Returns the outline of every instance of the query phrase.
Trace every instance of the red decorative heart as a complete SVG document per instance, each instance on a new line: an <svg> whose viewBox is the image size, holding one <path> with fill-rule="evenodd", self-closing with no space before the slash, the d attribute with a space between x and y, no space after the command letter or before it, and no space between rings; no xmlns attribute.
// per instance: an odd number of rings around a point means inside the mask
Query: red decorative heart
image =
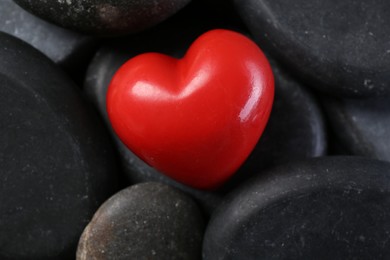
<svg viewBox="0 0 390 260"><path fill-rule="evenodd" d="M126 146L147 163L174 179L190 186L205 189L212 189L217 187L229 178L246 159L258 141L267 123L273 102L274 90L274 78L268 61L257 45L243 35L228 30L213 30L202 35L192 45L183 59L177 59L157 53L142 54L129 60L116 73L110 85L107 96L107 109L110 120L115 131Z"/></svg>

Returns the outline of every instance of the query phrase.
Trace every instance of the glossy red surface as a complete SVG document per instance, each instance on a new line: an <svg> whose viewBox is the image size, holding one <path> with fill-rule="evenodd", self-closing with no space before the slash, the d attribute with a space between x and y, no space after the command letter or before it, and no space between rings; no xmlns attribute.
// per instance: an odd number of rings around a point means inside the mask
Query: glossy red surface
<svg viewBox="0 0 390 260"><path fill-rule="evenodd" d="M274 92L274 78L268 61L257 45L243 35L228 30L213 30L202 35L192 44L184 58L178 60L161 54L153 53L142 54L130 60L119 69L111 82L107 96L107 109L112 126L124 144L147 163L174 179L195 188L208 189L216 188L229 178L247 158L257 142L265 127L272 107Z"/></svg>

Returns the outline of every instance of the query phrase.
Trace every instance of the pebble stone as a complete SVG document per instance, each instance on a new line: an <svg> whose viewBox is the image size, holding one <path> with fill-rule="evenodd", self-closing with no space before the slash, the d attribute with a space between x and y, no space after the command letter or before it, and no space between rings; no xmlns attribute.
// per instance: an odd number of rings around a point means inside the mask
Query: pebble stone
<svg viewBox="0 0 390 260"><path fill-rule="evenodd" d="M227 197L223 203L214 213L207 227L203 245L203 259L319 259L388 259L390 255L390 248L387 244L390 234L390 163L359 157L323 157L279 166L241 186Z"/></svg>
<svg viewBox="0 0 390 260"><path fill-rule="evenodd" d="M91 34L104 35L117 35L138 32L157 24L174 14L190 2L192 0L156 0L152 1L146 0L129 0L125 1L119 0L60 0L56 1L38 0L14 0L16 3L30 12L44 19L64 27L80 31Z"/></svg>
<svg viewBox="0 0 390 260"><path fill-rule="evenodd" d="M358 99L343 99L327 98L323 100L323 105L326 109L328 119L334 136L333 141L338 148L338 150L348 154L364 156L376 159L390 161L390 139L388 138L390 131L390 100L386 98Z"/></svg>
<svg viewBox="0 0 390 260"><path fill-rule="evenodd" d="M275 96L272 111L266 128L255 148L249 157L233 177L227 187L235 186L255 174L259 174L266 169L273 166L296 160L301 160L307 158L323 156L327 153L327 144L328 140L326 126L323 114L316 97L299 82L295 80L289 75L274 61L270 58L275 80Z"/></svg>
<svg viewBox="0 0 390 260"><path fill-rule="evenodd" d="M42 52L54 62L59 65L68 72L73 75L78 73L87 62L92 55L95 45L95 40L91 37L71 31L62 28L49 23L25 11L11 0L0 0L0 31L10 34L18 38L23 40L36 48Z"/></svg>
<svg viewBox="0 0 390 260"><path fill-rule="evenodd" d="M32 47L18 39L0 32L0 122L1 127L0 148L0 259L72 259L76 253L77 243L83 230L100 204L118 190L116 159L113 155L114 151L103 125L82 98L79 90L53 62Z"/></svg>
<svg viewBox="0 0 390 260"><path fill-rule="evenodd" d="M98 259L156 259L160 260L189 259L200 259L204 227L204 221L201 213L194 201L175 189L159 183L142 183L125 189L114 195L102 205L84 231L79 243L77 254L77 260Z"/></svg>
<svg viewBox="0 0 390 260"><path fill-rule="evenodd" d="M291 1L275 0L234 0L235 5L245 23L260 43L268 48L273 54L290 67L291 71L295 72L317 89L334 96L345 97L361 97L390 95L390 2L386 0L349 0L343 1L331 0L327 1L317 0L310 1L304 0Z"/></svg>

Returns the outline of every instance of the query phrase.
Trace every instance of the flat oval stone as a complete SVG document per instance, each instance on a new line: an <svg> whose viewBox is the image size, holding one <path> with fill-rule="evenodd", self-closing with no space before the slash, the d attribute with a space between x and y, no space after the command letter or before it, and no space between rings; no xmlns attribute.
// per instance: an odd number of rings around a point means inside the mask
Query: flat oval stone
<svg viewBox="0 0 390 260"><path fill-rule="evenodd" d="M390 2L386 0L367 0L357 1L351 0L341 1L333 0L329 1L315 0L311 1L301 0L296 1L270 0L234 0L237 9L253 34L262 45L266 45L278 58L287 64L302 77L319 90L330 94L344 97L359 96L373 96L390 95L390 18L389 14Z"/></svg>
<svg viewBox="0 0 390 260"><path fill-rule="evenodd" d="M114 35L138 32L159 23L174 14L190 2L192 0L157 0L153 1L143 0L129 0L125 1L115 0L61 0L57 1L37 0L13 0L18 4L32 13L44 19L64 27L92 34L103 35Z"/></svg>
<svg viewBox="0 0 390 260"><path fill-rule="evenodd" d="M92 55L95 45L95 41L92 37L67 30L49 23L25 11L11 0L2 0L0 3L0 31L10 34L18 38L23 40L41 51L53 61L67 71L73 75L78 73L81 68L86 65L87 61Z"/></svg>
<svg viewBox="0 0 390 260"><path fill-rule="evenodd" d="M386 259L390 257L390 248L387 244L390 232L390 163L357 157L323 157L300 162L291 163L272 169L266 174L253 179L240 187L226 198L226 199L213 215L206 231L203 247L204 260L211 259L319 259Z"/></svg>
<svg viewBox="0 0 390 260"><path fill-rule="evenodd" d="M45 56L27 44L9 35L0 32L0 120L1 124L0 149L0 259L71 259L75 255L78 238L98 207L118 189L116 176L117 172L116 162L108 134L101 123L83 99L77 87Z"/></svg>
<svg viewBox="0 0 390 260"><path fill-rule="evenodd" d="M327 133L323 113L315 96L310 92L299 82L290 77L286 72L282 70L278 64L271 59L271 64L275 79L275 96L272 111L268 123L264 132L256 146L249 157L233 177L227 186L235 186L241 182L257 173L260 173L267 168L295 160L301 160L306 158L317 157L325 155L327 151Z"/></svg>
<svg viewBox="0 0 390 260"><path fill-rule="evenodd" d="M132 186L117 193L103 204L96 213L92 220L84 231L79 243L77 254L78 260L96 259L200 259L204 227L204 221L201 213L195 202L180 192L168 186L157 183L144 183Z"/></svg>
<svg viewBox="0 0 390 260"><path fill-rule="evenodd" d="M360 99L342 99L328 98L323 100L323 105L326 109L327 114L334 137L332 142L338 145L338 150L348 154L359 155L382 160L390 161L390 141L389 137L390 129L390 103L388 98Z"/></svg>

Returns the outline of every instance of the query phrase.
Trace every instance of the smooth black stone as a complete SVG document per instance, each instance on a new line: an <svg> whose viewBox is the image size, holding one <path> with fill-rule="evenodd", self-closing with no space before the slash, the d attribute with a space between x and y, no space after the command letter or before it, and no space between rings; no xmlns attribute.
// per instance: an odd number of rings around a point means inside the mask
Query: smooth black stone
<svg viewBox="0 0 390 260"><path fill-rule="evenodd" d="M311 1L301 0L294 1L272 0L234 0L236 7L252 33L262 45L267 46L279 59L283 61L319 90L333 95L346 97L359 96L373 96L390 95L390 15L390 2L386 0L365 0L357 1L351 0L341 1L333 0L329 1L315 0Z"/></svg>
<svg viewBox="0 0 390 260"><path fill-rule="evenodd" d="M0 32L0 120L1 124L0 145L0 259L71 259L75 254L79 236L100 204L117 190L116 176L117 172L116 162L108 134L97 117L82 98L79 89L45 56L21 40Z"/></svg>
<svg viewBox="0 0 390 260"><path fill-rule="evenodd" d="M228 186L235 186L244 180L257 173L261 173L264 169L291 161L313 157L317 157L325 155L327 150L327 136L323 113L319 106L316 98L301 84L293 79L281 69L278 64L272 61L271 64L275 79L275 96L272 111L268 122L264 132L252 153L246 161L232 178Z"/></svg>
<svg viewBox="0 0 390 260"><path fill-rule="evenodd" d="M138 32L159 23L174 14L190 2L192 0L157 0L153 1L145 0L129 0L125 1L119 0L82 0L84 1L66 0L51 1L43 0L13 0L18 4L27 10L40 17L64 27L92 34L103 35L117 35Z"/></svg>
<svg viewBox="0 0 390 260"><path fill-rule="evenodd" d="M102 205L96 213L92 220L84 231L79 243L77 254L77 260L100 259L200 259L204 227L203 216L194 201L180 192L166 185L155 183L145 183L132 186L117 193Z"/></svg>
<svg viewBox="0 0 390 260"><path fill-rule="evenodd" d="M359 155L382 160L390 161L390 141L389 137L390 129L390 101L388 98L358 99L339 99L329 98L323 100L323 105L326 109L328 119L335 137L332 142L336 144L340 150L348 154Z"/></svg>
<svg viewBox="0 0 390 260"><path fill-rule="evenodd" d="M228 196L212 217L206 230L203 248L204 260L231 259L388 259L390 255L390 248L387 244L390 232L390 163L357 157L323 157L309 160L305 162L292 163L273 169L263 176L253 179Z"/></svg>
<svg viewBox="0 0 390 260"><path fill-rule="evenodd" d="M73 75L78 73L82 66L86 66L87 61L92 55L96 41L91 37L67 30L44 21L25 11L11 0L0 0L0 31L10 34L18 38L23 40L36 48L42 52L57 64Z"/></svg>

